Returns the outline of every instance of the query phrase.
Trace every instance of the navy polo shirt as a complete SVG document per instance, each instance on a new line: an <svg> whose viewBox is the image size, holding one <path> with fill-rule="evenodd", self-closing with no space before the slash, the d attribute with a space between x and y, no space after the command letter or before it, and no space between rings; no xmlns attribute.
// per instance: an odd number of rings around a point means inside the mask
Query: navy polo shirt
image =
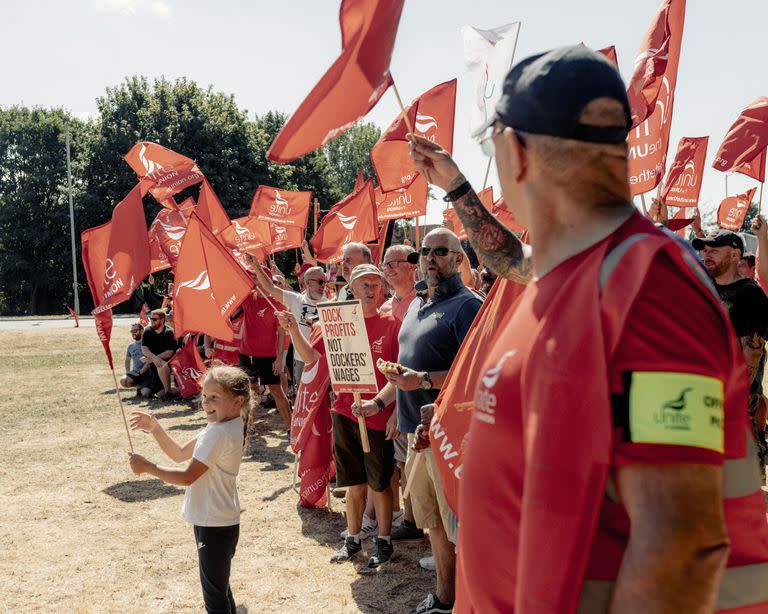
<svg viewBox="0 0 768 614"><path fill-rule="evenodd" d="M398 341L399 345L398 363L416 371L446 371L450 368L462 342L482 304L482 298L462 284L461 277L458 273L449 279L439 284L432 298L428 299L426 282L419 282L416 287L417 295L410 305L401 325ZM422 405L433 403L437 398L440 389L424 390L420 388L413 391L397 390L398 430L402 432L413 433L420 422L420 409Z"/></svg>

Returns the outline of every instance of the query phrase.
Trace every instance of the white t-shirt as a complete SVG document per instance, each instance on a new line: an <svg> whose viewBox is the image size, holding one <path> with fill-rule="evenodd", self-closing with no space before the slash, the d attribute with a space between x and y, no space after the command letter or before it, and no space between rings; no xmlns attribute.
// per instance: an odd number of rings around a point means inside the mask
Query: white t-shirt
<svg viewBox="0 0 768 614"><path fill-rule="evenodd" d="M317 301L311 299L308 295L296 293L288 290L283 290L283 303L293 314L297 319L301 332L309 341L312 325L318 319L318 311L316 307Z"/></svg>
<svg viewBox="0 0 768 614"><path fill-rule="evenodd" d="M236 485L236 479L241 461L243 449L243 420L239 417L225 422L209 423L197 439L192 457L208 466L208 470L192 484L186 487L182 515L190 524L201 526L232 526L240 523L240 507Z"/></svg>

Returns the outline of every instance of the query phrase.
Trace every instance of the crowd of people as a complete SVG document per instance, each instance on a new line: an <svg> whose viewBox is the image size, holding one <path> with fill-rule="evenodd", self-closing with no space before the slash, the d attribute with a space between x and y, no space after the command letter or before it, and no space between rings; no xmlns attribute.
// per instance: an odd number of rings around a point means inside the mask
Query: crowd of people
<svg viewBox="0 0 768 614"><path fill-rule="evenodd" d="M765 481L767 407L762 385L768 327L768 298L756 279L768 279L768 225L759 215L751 226L759 245L757 263L737 232L705 233L695 219L689 242L668 231L661 202L644 217L633 205L628 186L626 137L631 122L624 83L613 65L583 46L562 48L521 62L507 76L503 94L482 143L495 157L505 201L531 236L526 244L488 212L448 152L427 139L412 137L411 158L455 208L481 264L472 270L464 246L448 225L431 230L418 245L391 245L378 258L366 244L346 244L340 269L320 267L306 247L294 291L280 271L253 263L254 290L234 319L235 342L205 338L202 349L211 365L201 393L209 426L184 447L172 441L152 415L134 411L131 426L150 432L172 461L190 461L185 469L167 469L131 454L132 469L188 486L183 515L194 526L207 611L235 612L228 576L238 537L239 509L235 485L241 440L263 385L287 428L291 424L291 398L306 366L323 359L326 347L316 329L319 302L360 300L372 356L399 366L395 371L377 372L378 391L355 402L351 394L336 394L331 403L335 487L345 498L346 528L329 562L339 564L360 558L366 538L373 537L366 566L377 569L393 558L398 540L429 539L433 556L420 564L435 571L435 589L409 613L577 612L652 612L758 612L768 608L768 528L759 476ZM491 287L502 282L525 286L481 360L486 376L480 378L461 480L458 513L448 505L428 439L437 396ZM174 394L167 363L177 346L163 311L154 310L150 328L133 325L122 384L145 396ZM364 453L357 417L365 418L371 452Z"/></svg>

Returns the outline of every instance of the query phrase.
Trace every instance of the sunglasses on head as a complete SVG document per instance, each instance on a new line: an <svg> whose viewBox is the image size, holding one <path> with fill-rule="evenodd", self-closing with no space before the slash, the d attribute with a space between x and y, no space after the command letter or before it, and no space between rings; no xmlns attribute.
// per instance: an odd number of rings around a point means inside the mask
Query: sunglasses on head
<svg viewBox="0 0 768 614"><path fill-rule="evenodd" d="M419 252L422 257L428 257L432 253L438 257L444 257L451 253L460 253L456 250L452 250L447 247L436 247L432 248L424 246L420 248Z"/></svg>

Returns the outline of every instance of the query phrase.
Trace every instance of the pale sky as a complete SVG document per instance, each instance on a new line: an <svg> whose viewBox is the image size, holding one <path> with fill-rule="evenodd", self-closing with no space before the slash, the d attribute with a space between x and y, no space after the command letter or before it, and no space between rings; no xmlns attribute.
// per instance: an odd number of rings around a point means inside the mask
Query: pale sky
<svg viewBox="0 0 768 614"><path fill-rule="evenodd" d="M76 114L96 113L95 99L129 75L188 77L202 86L234 95L239 106L259 115L274 108L291 114L339 53L338 0L218 0L3 0L0 24L0 105L61 106ZM616 45L621 74L627 79L642 37L659 6L661 0L524 0L406 0L391 66L400 93L407 102L439 82L459 77L454 157L475 186L482 184L486 160L468 134L471 84L464 69L460 28L466 24L488 29L521 20L517 59L554 47L582 42L593 48ZM768 3L764 0L688 0L668 161L669 167L681 136L711 136L700 202L704 212L717 206L726 193L724 175L711 169L711 162L725 132L743 107L759 95L768 95L765 30L768 19ZM384 129L399 111L392 91L386 93L367 119ZM757 183L744 175L731 175L728 181L730 194L743 192ZM442 203L432 203L430 218L442 211ZM494 168L491 183L497 186ZM204 172L206 160L198 160Z"/></svg>

